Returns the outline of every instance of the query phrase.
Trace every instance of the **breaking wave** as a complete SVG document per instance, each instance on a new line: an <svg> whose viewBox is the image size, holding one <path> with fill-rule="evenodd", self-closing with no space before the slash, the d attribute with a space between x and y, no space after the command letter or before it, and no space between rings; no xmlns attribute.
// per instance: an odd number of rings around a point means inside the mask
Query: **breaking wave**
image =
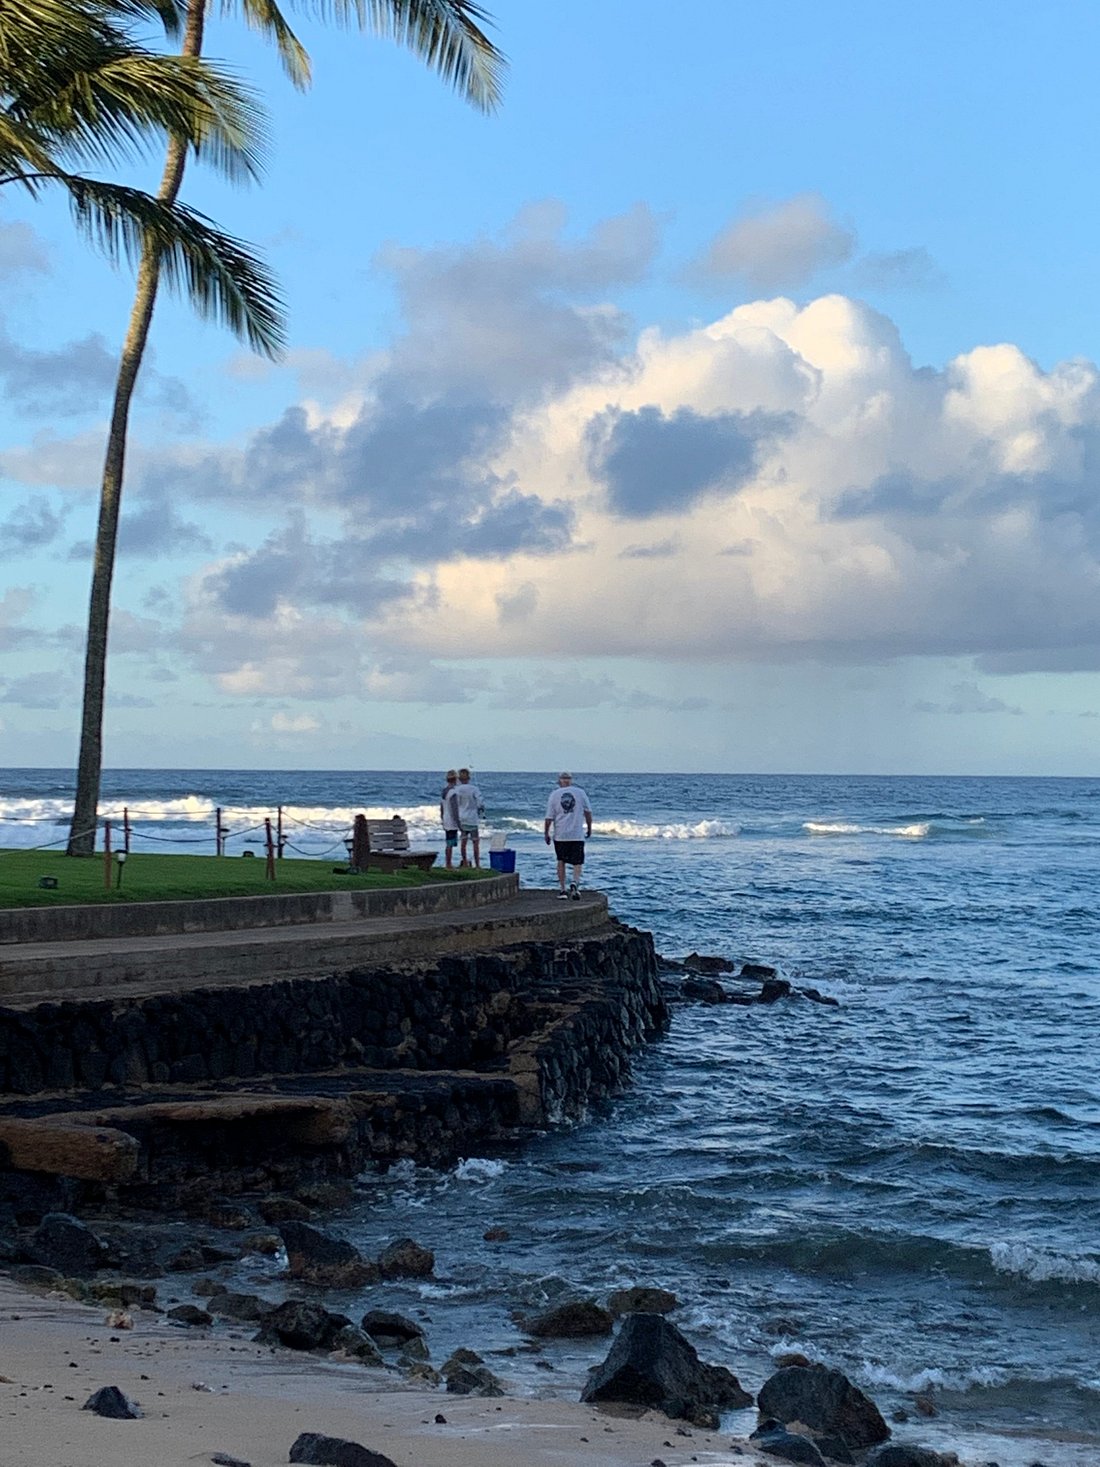
<svg viewBox="0 0 1100 1467"><path fill-rule="evenodd" d="M1001 1273L1017 1276L1034 1283L1063 1282L1081 1282L1100 1285L1100 1261L1093 1258L1061 1254L1035 1248L1023 1243L995 1243L989 1250L994 1269Z"/></svg>
<svg viewBox="0 0 1100 1467"><path fill-rule="evenodd" d="M865 825L847 822L830 822L806 821L801 828L812 835L878 835L893 836L911 839L922 839L928 837L932 830L931 822L921 821L895 826Z"/></svg>

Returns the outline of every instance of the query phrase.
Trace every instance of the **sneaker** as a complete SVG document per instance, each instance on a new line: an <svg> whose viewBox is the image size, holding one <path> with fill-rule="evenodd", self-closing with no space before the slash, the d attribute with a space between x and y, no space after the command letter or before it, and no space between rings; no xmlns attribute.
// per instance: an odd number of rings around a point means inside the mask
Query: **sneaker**
<svg viewBox="0 0 1100 1467"><path fill-rule="evenodd" d="M580 901L580 891L578 886L575 882L570 884L568 894L569 898L575 901Z"/></svg>
<svg viewBox="0 0 1100 1467"><path fill-rule="evenodd" d="M569 894L565 889L561 889L557 895L559 900L565 900L569 899Z"/></svg>

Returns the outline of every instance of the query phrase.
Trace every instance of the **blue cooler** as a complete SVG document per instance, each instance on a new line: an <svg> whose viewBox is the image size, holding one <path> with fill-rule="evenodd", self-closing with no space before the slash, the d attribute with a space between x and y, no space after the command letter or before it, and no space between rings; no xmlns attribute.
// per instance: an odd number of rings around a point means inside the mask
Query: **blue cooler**
<svg viewBox="0 0 1100 1467"><path fill-rule="evenodd" d="M515 870L515 860L516 854L514 850L507 849L500 851L489 851L489 857L490 869L505 874L513 874Z"/></svg>

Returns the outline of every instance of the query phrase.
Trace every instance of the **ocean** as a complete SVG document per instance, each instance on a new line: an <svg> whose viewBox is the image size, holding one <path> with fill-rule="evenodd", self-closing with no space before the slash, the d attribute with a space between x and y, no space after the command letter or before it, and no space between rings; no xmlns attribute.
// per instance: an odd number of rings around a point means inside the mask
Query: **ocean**
<svg viewBox="0 0 1100 1467"><path fill-rule="evenodd" d="M514 1391L575 1397L605 1342L563 1342L531 1354L514 1317L574 1291L603 1296L613 1286L650 1282L676 1291L682 1306L675 1319L706 1359L729 1365L752 1390L784 1351L798 1350L846 1371L889 1413L903 1408L912 1418L897 1434L1002 1467L1095 1467L1100 1460L1100 1087L1096 1063L1100 1018L1100 780L588 774L575 770L596 811L587 874L623 920L652 932L662 955L704 952L767 963L839 1000L837 1009L799 1000L761 1008L677 1006L670 1033L637 1058L633 1088L576 1124L536 1137L520 1152L466 1158L446 1175L402 1167L372 1181L340 1227L366 1250L406 1233L436 1250L436 1279L371 1290L373 1305L426 1312L434 1359L460 1344L477 1347ZM353 813L405 815L416 843L437 840L438 773L133 770L105 776L102 811L130 810L134 850L214 851L214 812L220 805L230 859L262 837L262 820L281 804L290 853L340 857ZM540 834L553 774L478 773L490 831L507 834L524 885L550 885L553 865ZM0 846L63 844L72 782L68 771L0 771ZM937 1416L917 1417L913 1394L930 1390ZM256 1260L246 1274L254 1288L272 1265ZM507 1228L509 1243L485 1243L490 1227ZM751 1414L728 1418L738 1432L751 1424Z"/></svg>

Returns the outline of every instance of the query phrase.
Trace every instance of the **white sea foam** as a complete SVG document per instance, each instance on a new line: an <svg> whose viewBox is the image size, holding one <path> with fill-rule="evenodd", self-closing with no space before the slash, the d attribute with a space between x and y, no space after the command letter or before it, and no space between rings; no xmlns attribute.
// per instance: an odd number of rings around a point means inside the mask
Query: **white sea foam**
<svg viewBox="0 0 1100 1467"><path fill-rule="evenodd" d="M809 833L815 835L863 835L867 834L892 836L910 839L924 839L931 833L931 822L924 821L894 826L864 825L846 822L832 822L806 821L802 828Z"/></svg>
<svg viewBox="0 0 1100 1467"><path fill-rule="evenodd" d="M946 1370L934 1367L926 1367L906 1374L898 1373L876 1362L864 1360L860 1368L860 1376L867 1385L910 1393L923 1392L931 1389L964 1392L975 1387L990 1388L1006 1384L1013 1377L1005 1368L990 1365L976 1366L970 1369Z"/></svg>
<svg viewBox="0 0 1100 1467"><path fill-rule="evenodd" d="M1100 1262L1094 1258L1060 1254L1035 1248L1026 1243L994 1243L989 1250L993 1266L998 1272L1020 1276L1032 1282L1077 1282L1100 1283Z"/></svg>
<svg viewBox="0 0 1100 1467"><path fill-rule="evenodd" d="M503 1175L507 1168L507 1163L501 1160L486 1158L472 1157L459 1161L454 1170L454 1176L459 1180L470 1182L479 1182L495 1180Z"/></svg>

